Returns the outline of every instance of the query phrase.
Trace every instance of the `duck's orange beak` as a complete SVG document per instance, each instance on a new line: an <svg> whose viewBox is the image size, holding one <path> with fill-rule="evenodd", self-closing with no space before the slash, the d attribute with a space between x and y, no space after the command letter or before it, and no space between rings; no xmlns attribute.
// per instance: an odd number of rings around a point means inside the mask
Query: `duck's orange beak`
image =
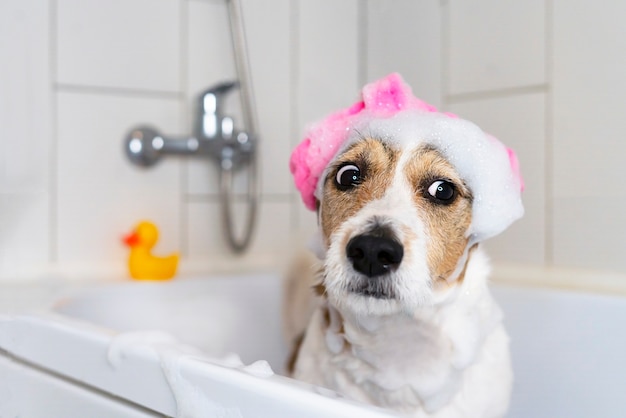
<svg viewBox="0 0 626 418"><path fill-rule="evenodd" d="M137 232L135 231L134 231L124 237L123 241L127 246L132 247L138 245L140 242L139 236Z"/></svg>

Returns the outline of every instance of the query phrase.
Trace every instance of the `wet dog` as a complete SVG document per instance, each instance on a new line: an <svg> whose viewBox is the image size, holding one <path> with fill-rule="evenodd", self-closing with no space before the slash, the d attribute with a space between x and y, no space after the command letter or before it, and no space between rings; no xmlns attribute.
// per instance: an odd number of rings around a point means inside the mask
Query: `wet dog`
<svg viewBox="0 0 626 418"><path fill-rule="evenodd" d="M295 343L291 367L293 377L332 389L347 397L418 417L500 417L507 411L512 382L508 338L502 323L502 313L488 291L489 262L479 243L503 230L523 213L519 197L521 181L512 152L472 124L450 115L442 114L412 96L409 89L396 74L365 87L361 104L326 119L322 130L313 130L291 159L294 176L301 164L308 164L309 188L296 181L306 203L316 209L319 223L318 270L301 269L290 275L286 301L286 317L297 319L288 330ZM317 140L325 147L335 144L329 158L312 153L312 144ZM324 160L316 174L313 157ZM308 288L313 302L302 302Z"/></svg>

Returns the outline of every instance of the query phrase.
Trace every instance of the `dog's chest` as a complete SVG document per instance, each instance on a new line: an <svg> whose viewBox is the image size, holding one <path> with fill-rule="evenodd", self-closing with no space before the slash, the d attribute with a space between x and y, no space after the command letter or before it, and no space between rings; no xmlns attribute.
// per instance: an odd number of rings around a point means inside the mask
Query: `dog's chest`
<svg viewBox="0 0 626 418"><path fill-rule="evenodd" d="M346 373L348 380L353 382L379 405L393 407L402 405L402 409L420 407L433 402L446 403L458 390L458 370L451 366L450 358L454 355L451 340L436 326L413 318L393 316L393 318L361 320L354 323L345 323L343 331L344 346L342 351L336 354L332 360L335 366ZM437 393L437 399L432 399L432 393Z"/></svg>

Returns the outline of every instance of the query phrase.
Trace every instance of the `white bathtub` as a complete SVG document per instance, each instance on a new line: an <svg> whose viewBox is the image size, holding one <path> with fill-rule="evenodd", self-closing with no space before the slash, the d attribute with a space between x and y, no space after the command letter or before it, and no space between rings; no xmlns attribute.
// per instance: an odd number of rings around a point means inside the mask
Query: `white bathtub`
<svg viewBox="0 0 626 418"><path fill-rule="evenodd" d="M389 417L385 412L339 399L335 394L279 376L283 369L286 350L281 338L280 281L277 274L205 278L183 278L163 283L132 282L95 286L68 291L59 288L50 309L35 313L6 315L0 318L0 417L146 417L150 416L221 417ZM520 287L499 284L492 287L504 310L511 339L516 379L509 417L609 417L626 415L626 331L626 298L535 287ZM226 354L237 352L247 368ZM267 360L276 374L271 373L261 359Z"/></svg>
<svg viewBox="0 0 626 418"><path fill-rule="evenodd" d="M626 417L626 321L626 298L596 294L553 289L504 286L494 286L493 291L505 313L505 322L510 335L515 381L509 418L573 418Z"/></svg>

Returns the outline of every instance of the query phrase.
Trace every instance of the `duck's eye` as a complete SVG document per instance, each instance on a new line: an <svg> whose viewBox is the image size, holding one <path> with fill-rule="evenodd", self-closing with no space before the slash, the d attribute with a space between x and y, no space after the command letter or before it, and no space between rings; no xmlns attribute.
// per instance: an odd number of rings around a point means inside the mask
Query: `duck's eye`
<svg viewBox="0 0 626 418"><path fill-rule="evenodd" d="M451 203L455 196L456 192L454 185L450 182L443 180L435 180L428 188L428 194L436 201L440 203Z"/></svg>
<svg viewBox="0 0 626 418"><path fill-rule="evenodd" d="M346 190L355 186L359 184L362 181L360 169L356 165L348 163L340 167L337 172L335 180L337 187L341 190Z"/></svg>

